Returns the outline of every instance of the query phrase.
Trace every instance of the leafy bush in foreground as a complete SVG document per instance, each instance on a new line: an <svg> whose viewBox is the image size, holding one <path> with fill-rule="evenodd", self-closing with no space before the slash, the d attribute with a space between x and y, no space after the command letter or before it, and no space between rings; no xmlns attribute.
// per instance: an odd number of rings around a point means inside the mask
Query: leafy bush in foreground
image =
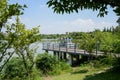
<svg viewBox="0 0 120 80"><path fill-rule="evenodd" d="M68 65L64 62L58 60L57 58L50 55L46 53L42 54L39 54L36 59L36 65L37 69L38 69L45 75L55 75L59 74L63 71L69 71L70 70L70 66Z"/></svg>
<svg viewBox="0 0 120 80"><path fill-rule="evenodd" d="M0 80L27 80L27 73L26 73L24 65L22 59L18 57L13 57L7 64L4 69L3 72L2 79ZM31 76L30 79L31 80L42 80L40 75L40 71L39 73L37 69L36 71L36 68L33 68L33 69L30 76Z"/></svg>
<svg viewBox="0 0 120 80"><path fill-rule="evenodd" d="M12 79L16 80L14 79L19 80L22 78L24 80L26 75L25 71L24 66L21 59L16 57L13 57L7 64L4 69L4 77L2 78L10 80L8 79L10 79L14 80Z"/></svg>

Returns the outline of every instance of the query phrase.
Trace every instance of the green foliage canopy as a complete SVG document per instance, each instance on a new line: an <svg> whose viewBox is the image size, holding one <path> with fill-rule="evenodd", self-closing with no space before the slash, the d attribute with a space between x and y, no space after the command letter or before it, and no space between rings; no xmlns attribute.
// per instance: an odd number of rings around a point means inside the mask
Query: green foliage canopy
<svg viewBox="0 0 120 80"><path fill-rule="evenodd" d="M22 6L17 3L15 4L9 4L8 0L0 0L0 33L1 31L1 30L4 25L5 23L6 25L7 20L11 18L12 16L24 14L23 13L24 8L28 7L25 5Z"/></svg>
<svg viewBox="0 0 120 80"><path fill-rule="evenodd" d="M16 19L16 24L14 24L13 23L12 30L14 37L14 42L12 43L12 47L15 51L16 54L22 59L24 66L25 69L28 77L28 80L30 80L30 76L33 70L34 62L34 54L36 50L35 48L30 49L30 46L31 44L36 42L40 40L40 38L39 27L32 28L30 31L30 29L26 29L24 24L21 23L18 17Z"/></svg>
<svg viewBox="0 0 120 80"><path fill-rule="evenodd" d="M18 17L16 19L16 23L9 25L8 24L5 28L7 29L6 32L7 35L2 38L4 39L0 42L2 42L0 47L1 53L2 56L0 56L0 60L1 64L2 62L4 63L0 65L0 71L2 71L3 70L5 65L10 59L13 55L14 54L16 53L17 56L19 56L19 58L23 61L25 70L26 70L26 73L29 74L32 72L32 69L34 65L34 54L36 50L35 48L30 49L30 45L33 43L34 43L40 40L40 38L39 27L32 28L30 31L30 29L26 29L24 24L21 23ZM9 50L12 49L12 51ZM29 64L28 62L29 60Z"/></svg>
<svg viewBox="0 0 120 80"><path fill-rule="evenodd" d="M1 66L0 64L0 73L6 63L8 62L11 57L14 53L14 51L10 52L7 50L11 49L11 44L12 44L14 40L14 36L15 37L11 31L11 29L12 25L7 25L7 23L8 19L12 18L14 16L18 15L22 15L23 13L24 8L28 7L26 5L22 5L24 6L17 4L19 3L11 4L10 5L9 0L0 0L0 62ZM3 26L4 27L6 32L3 33L2 30ZM2 64L3 63L4 61L4 64Z"/></svg>
<svg viewBox="0 0 120 80"><path fill-rule="evenodd" d="M87 9L93 9L91 10L95 11L99 10L99 12L98 16L103 17L105 13L107 16L108 11L108 7L109 5L112 9L113 7L114 12L118 15L120 16L120 0L49 0L47 3L48 7L53 7L51 8L55 11L54 12L58 13L62 13L67 12L65 13L70 13L74 12L74 11L78 13L79 8L80 10Z"/></svg>

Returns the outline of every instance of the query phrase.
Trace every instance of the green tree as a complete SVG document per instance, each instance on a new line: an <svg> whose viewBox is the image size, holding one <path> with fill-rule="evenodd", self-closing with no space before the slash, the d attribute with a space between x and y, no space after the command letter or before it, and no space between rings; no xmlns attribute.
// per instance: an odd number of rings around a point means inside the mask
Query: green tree
<svg viewBox="0 0 120 80"><path fill-rule="evenodd" d="M120 39L115 39L113 47L114 48L114 52L118 54L120 53Z"/></svg>
<svg viewBox="0 0 120 80"><path fill-rule="evenodd" d="M2 29L3 26L4 28L5 23L6 25L7 20L11 18L12 16L24 14L23 13L24 8L28 7L25 5L22 6L17 3L15 4L9 4L8 0L0 0L0 33Z"/></svg>
<svg viewBox="0 0 120 80"><path fill-rule="evenodd" d="M103 17L105 13L107 16L108 11L108 7L109 5L112 9L113 7L114 12L118 15L120 16L120 3L119 5L120 1L120 0L49 0L47 3L48 7L52 7L53 10L54 8L54 12L61 13L67 12L66 13L78 12L79 8L80 10L87 9L92 9L94 11L99 11L99 12L98 16L102 16Z"/></svg>
<svg viewBox="0 0 120 80"><path fill-rule="evenodd" d="M13 54L17 53L15 54L18 55L23 62L24 63L24 67L26 71L27 77L28 75L28 80L30 80L30 76L32 72L34 64L34 54L36 51L36 49L35 48L31 49L30 50L30 46L31 44L36 42L40 40L40 38L39 27L33 28L30 30L25 28L25 25L21 23L20 22L19 18L17 16L16 21L17 22L11 25L7 25L6 27L7 31L7 36L6 34L5 39L3 35L3 39L4 38L1 42L2 42L1 44L2 46L0 48L4 50L2 51L0 51L4 53L0 54L4 56L2 57L1 58L1 62L4 64L0 64L0 70L1 72L4 68L4 67L13 55ZM4 47L5 48L5 52L4 49ZM5 46L8 45L7 47Z"/></svg>
<svg viewBox="0 0 120 80"><path fill-rule="evenodd" d="M5 34L1 32L0 35L1 39L0 37L0 64L1 62L0 67L0 73L6 64L10 59L13 55L15 51L11 48L13 47L11 46L14 41L15 36L14 33L13 31L12 33L13 27L12 29L13 25L7 25L5 26L6 30L6 33Z"/></svg>
<svg viewBox="0 0 120 80"><path fill-rule="evenodd" d="M31 49L30 46L32 44L38 41L40 41L40 38L39 27L33 28L30 30L25 28L25 25L21 23L20 22L19 18L17 16L16 20L16 24L14 24L13 29L13 30L15 36L13 44L12 42L12 47L15 51L16 54L22 59L24 66L24 67L26 71L27 77L28 75L28 80L30 80L30 76L33 70L34 62L35 64L34 60L35 56L34 58L34 52L35 54L36 50L35 48Z"/></svg>
<svg viewBox="0 0 120 80"><path fill-rule="evenodd" d="M12 31L12 26L14 25L7 25L7 23L8 19L9 19L16 15L20 15L23 14L23 11L26 6L27 5L22 6L17 3L15 4L9 4L8 0L0 0L0 72L1 72L6 63L7 63L14 53L14 51L10 51L11 47L11 45L14 41L14 37L15 37ZM5 28L5 32L2 32L2 28L4 27Z"/></svg>
<svg viewBox="0 0 120 80"><path fill-rule="evenodd" d="M87 34L84 34L83 33L82 38L79 43L80 48L86 50L91 56L93 52L94 53L95 46L96 42L95 39L91 33L85 33ZM90 57L91 59L93 58L91 57Z"/></svg>
<svg viewBox="0 0 120 80"><path fill-rule="evenodd" d="M111 53L111 52L113 49L113 43L116 38L115 37L111 32L104 32L102 36L103 36L103 38L101 42L100 50L104 52L105 54L110 53Z"/></svg>

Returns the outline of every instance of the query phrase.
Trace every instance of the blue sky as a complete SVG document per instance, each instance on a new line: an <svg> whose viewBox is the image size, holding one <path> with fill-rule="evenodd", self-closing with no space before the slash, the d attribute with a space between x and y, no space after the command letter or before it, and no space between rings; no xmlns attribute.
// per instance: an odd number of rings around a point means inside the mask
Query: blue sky
<svg viewBox="0 0 120 80"><path fill-rule="evenodd" d="M32 28L37 26L40 25L40 32L43 34L59 34L67 32L83 31L87 32L85 31L91 31L95 29L104 29L102 28L107 27L115 26L117 25L116 21L118 18L112 10L113 9L109 9L109 11L108 15L107 15L103 18L97 17L98 11L94 12L91 10L87 10L79 11L79 13L63 14L64 15L60 14L53 13L53 10L52 9L47 7L46 2L49 0L10 0L10 3L15 3L17 2L21 4L25 4L29 7L25 9L24 14L25 15L20 16L20 18L22 22L22 23L26 24L27 29L28 28Z"/></svg>

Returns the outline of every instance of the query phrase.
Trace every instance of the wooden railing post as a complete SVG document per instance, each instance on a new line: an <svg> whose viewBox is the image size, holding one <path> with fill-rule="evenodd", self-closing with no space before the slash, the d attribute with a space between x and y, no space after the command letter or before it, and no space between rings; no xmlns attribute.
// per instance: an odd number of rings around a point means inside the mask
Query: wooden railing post
<svg viewBox="0 0 120 80"><path fill-rule="evenodd" d="M49 46L47 42L47 49L49 49L48 46Z"/></svg>
<svg viewBox="0 0 120 80"><path fill-rule="evenodd" d="M42 43L42 47L44 50L44 43Z"/></svg>
<svg viewBox="0 0 120 80"><path fill-rule="evenodd" d="M74 53L76 53L76 46L77 46L75 42L74 47Z"/></svg>
<svg viewBox="0 0 120 80"><path fill-rule="evenodd" d="M54 42L53 44L53 51L54 49Z"/></svg>
<svg viewBox="0 0 120 80"><path fill-rule="evenodd" d="M86 53L85 49L84 51L84 55Z"/></svg>
<svg viewBox="0 0 120 80"><path fill-rule="evenodd" d="M59 52L60 50L60 42L58 46L59 48Z"/></svg>
<svg viewBox="0 0 120 80"><path fill-rule="evenodd" d="M65 46L66 45L66 52L68 52L68 47L67 46L68 46L66 42Z"/></svg>

